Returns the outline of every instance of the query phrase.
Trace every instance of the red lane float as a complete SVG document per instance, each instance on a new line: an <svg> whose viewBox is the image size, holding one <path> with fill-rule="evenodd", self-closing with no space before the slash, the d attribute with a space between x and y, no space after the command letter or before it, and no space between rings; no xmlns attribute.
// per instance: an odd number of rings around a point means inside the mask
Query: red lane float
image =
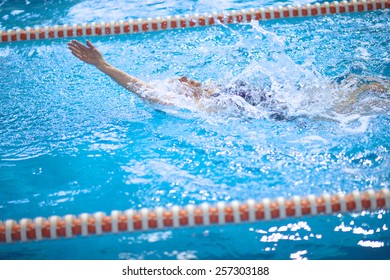
<svg viewBox="0 0 390 280"><path fill-rule="evenodd" d="M0 223L0 243L23 242L37 240L65 238L123 232L136 232L163 229L216 225L233 224L299 217L327 214L355 212L367 210L372 211L382 209L390 209L390 192L387 188L376 192L372 190L361 192L356 191L349 194L338 193L333 195L327 194L317 197L311 195L304 198L297 196L292 197L292 199L278 198L274 200L266 199L259 201L251 200L241 203L234 201L230 203L219 202L214 205L204 203L198 206L188 205L183 207L175 206L168 209L161 207L150 209L143 208L138 211L131 209L124 211L112 211L109 216L102 212L98 212L94 214L67 215L63 217L53 216L46 219L41 217L33 219L22 219L18 222L10 219Z"/></svg>
<svg viewBox="0 0 390 280"><path fill-rule="evenodd" d="M200 26L207 26L219 24L231 24L245 22L270 20L283 18L306 17L357 12L365 12L390 8L390 0L353 0L349 2L345 1L319 4L308 4L304 6L283 6L232 11L228 11L221 13L214 12L210 13L179 16L172 16L133 20L133 19L127 21L121 20L119 22L113 21L108 23L104 22L87 24L61 25L31 28L4 31L0 31L0 42L9 42L44 39L59 38L70 38L84 36L94 36L113 35L137 33L182 28L188 28Z"/></svg>

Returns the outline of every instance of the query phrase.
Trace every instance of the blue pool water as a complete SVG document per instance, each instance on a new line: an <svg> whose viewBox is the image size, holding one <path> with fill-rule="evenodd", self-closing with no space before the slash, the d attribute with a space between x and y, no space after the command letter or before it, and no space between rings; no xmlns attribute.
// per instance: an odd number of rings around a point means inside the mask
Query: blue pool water
<svg viewBox="0 0 390 280"><path fill-rule="evenodd" d="M389 10L360 14L339 15L306 19L286 19L274 21L123 36L90 38L110 63L127 72L159 86L159 94L163 95L175 90L167 81L173 76L186 75L204 82L210 78L221 84L238 79L273 92L275 99L282 104L288 119L280 121L271 118L273 107L249 107L238 111L232 107L215 114L205 114L183 98L176 98L175 107L166 108L146 104L88 65L84 65L71 55L64 39L0 44L0 220L43 217L135 208L195 204L209 202L299 196L388 188L390 183L390 118L389 111L390 99ZM0 259L338 259L390 259L390 215L388 210L292 219L232 226L195 228L14 244L0 244ZM59 4L54 1L6 1L0 2L0 28L4 30L29 26L102 21L248 8L263 6L312 3L308 1L63 1ZM363 92L355 102L347 102L359 86L373 82L381 84L387 89L382 92Z"/></svg>

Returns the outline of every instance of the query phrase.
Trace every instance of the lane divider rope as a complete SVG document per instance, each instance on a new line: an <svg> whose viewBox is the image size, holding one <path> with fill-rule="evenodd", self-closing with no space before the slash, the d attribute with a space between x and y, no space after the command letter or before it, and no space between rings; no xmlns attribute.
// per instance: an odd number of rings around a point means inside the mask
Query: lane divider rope
<svg viewBox="0 0 390 280"><path fill-rule="evenodd" d="M221 13L214 12L201 14L168 16L164 18L160 17L134 20L135 19L86 24L88 23L69 25L59 25L21 29L12 29L5 31L0 31L0 42L10 42L45 39L60 38L71 38L83 36L92 36L115 35L138 33L183 28L189 28L201 26L209 26L219 24L234 24L244 22L272 20L283 18L310 17L314 16L371 11L390 8L390 0L351 0L350 2L346 1L339 2L335 1L331 3L327 2L320 4L319 3L293 6L292 5L265 8L228 11Z"/></svg>
<svg viewBox="0 0 390 280"><path fill-rule="evenodd" d="M143 208L139 210L130 209L123 212L116 210L112 211L110 215L100 212L93 214L82 213L77 217L73 215L65 215L64 217L52 216L48 218L38 217L34 219L22 218L19 222L9 219L0 223L0 243L26 242L35 240L56 239L124 232L136 232L187 227L234 224L239 224L249 222L254 222L328 214L368 211L373 211L381 209L390 209L390 190L382 189L376 192L372 190L362 192L355 191L349 194L338 193L333 195L327 194L317 197L311 195L304 198L296 196L289 200L284 198L277 198L273 200L266 198L257 202L252 199L242 203L234 201L230 203L219 202L214 205L204 203L198 206L188 205L183 207L175 206L168 208L158 207L154 209Z"/></svg>

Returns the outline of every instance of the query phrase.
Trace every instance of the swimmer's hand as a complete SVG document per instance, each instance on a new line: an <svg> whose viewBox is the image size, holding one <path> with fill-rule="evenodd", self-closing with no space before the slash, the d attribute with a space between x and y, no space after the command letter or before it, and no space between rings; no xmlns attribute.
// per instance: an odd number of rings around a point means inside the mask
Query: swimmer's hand
<svg viewBox="0 0 390 280"><path fill-rule="evenodd" d="M92 43L87 40L85 45L76 40L72 40L72 41L68 43L68 46L74 56L86 63L95 66L99 70L111 78L121 86L137 95L141 98L152 103L157 103L165 105L171 105L168 101L159 99L152 94L153 87L138 78L128 74L122 70L118 69L107 62L99 51Z"/></svg>
<svg viewBox="0 0 390 280"><path fill-rule="evenodd" d="M68 43L68 47L73 55L85 63L93 65L97 67L104 64L105 62L104 58L100 52L91 42L87 40L86 42L86 46L76 40L72 40L72 41Z"/></svg>

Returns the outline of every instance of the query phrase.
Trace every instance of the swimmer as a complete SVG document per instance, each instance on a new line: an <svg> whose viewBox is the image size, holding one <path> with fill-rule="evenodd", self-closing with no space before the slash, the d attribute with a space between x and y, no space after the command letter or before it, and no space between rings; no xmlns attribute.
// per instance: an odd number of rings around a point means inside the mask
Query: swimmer
<svg viewBox="0 0 390 280"><path fill-rule="evenodd" d="M215 106L224 107L229 106L220 101L223 96L228 96L231 103L241 110L247 105L258 106L267 106L271 111L270 117L277 119L284 119L287 113L287 106L271 97L272 93L252 86L242 81L237 81L225 87L221 87L214 84L202 84L201 82L182 76L176 80L181 83L180 92L179 93L194 100L199 109L209 112L216 112L221 109ZM73 55L85 63L95 66L99 70L110 77L121 86L135 94L145 101L158 104L173 106L172 100L164 99L154 92L157 91L152 84L147 83L136 77L128 74L118 69L110 64L105 60L100 52L91 42L87 40L85 45L75 39L68 43L68 47ZM373 82L372 83L361 85L345 98L339 104L335 104L335 110L339 112L346 111L352 104L357 102L358 96L363 92L370 91L380 93L387 92L390 90L379 82ZM218 101L212 106L205 106L203 102L214 98ZM346 79L344 83L348 84L350 80Z"/></svg>
<svg viewBox="0 0 390 280"><path fill-rule="evenodd" d="M74 56L86 63L94 66L99 70L110 77L121 86L137 95L142 99L149 102L165 105L174 105L168 100L163 100L153 93L154 89L152 85L147 83L136 77L128 74L118 69L110 64L105 60L100 52L91 42L87 40L85 45L76 40L73 40L68 43L68 47ZM259 90L248 85L245 82L239 81L232 85L227 87L222 90L216 86L211 84L203 86L201 82L183 76L176 79L183 85L181 94L182 94L191 98L197 102L201 99L206 98L212 98L224 94L236 95L241 97L250 104L254 106L266 100L268 96L263 92L259 92Z"/></svg>

